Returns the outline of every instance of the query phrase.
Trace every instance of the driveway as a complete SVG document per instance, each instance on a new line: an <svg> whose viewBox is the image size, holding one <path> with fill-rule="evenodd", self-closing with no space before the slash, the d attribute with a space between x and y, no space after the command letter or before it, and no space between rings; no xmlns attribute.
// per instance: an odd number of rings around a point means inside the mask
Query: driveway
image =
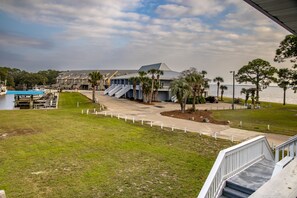
<svg viewBox="0 0 297 198"><path fill-rule="evenodd" d="M143 121L144 123L167 127L177 129L185 130L211 136L215 135L220 138L233 140L238 141L243 141L250 138L255 137L259 135L265 135L270 143L272 145L276 145L281 143L287 140L289 136L262 133L254 131L243 130L241 129L231 128L225 125L220 125L209 123L203 123L169 117L160 115L160 112L180 109L179 104L168 102L158 102L151 105L147 105L125 99L118 99L114 97L103 95L103 92L97 93L96 92L96 96L100 103L107 107L107 109L100 113L111 115L118 116L132 120L133 118L138 121ZM203 104L197 105L197 109L203 110L208 109L208 110L225 109L229 109L232 105L225 103L219 103L217 104ZM92 91L79 91L83 94L90 98L92 97ZM236 106L236 108L243 108L240 106Z"/></svg>

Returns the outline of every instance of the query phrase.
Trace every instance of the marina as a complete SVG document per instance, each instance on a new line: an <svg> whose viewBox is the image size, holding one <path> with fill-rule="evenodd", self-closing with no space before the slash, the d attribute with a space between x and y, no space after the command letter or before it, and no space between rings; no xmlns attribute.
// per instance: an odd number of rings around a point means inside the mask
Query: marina
<svg viewBox="0 0 297 198"><path fill-rule="evenodd" d="M3 95L5 95L7 93L6 82L7 81L2 82L1 80L0 83L0 96Z"/></svg>
<svg viewBox="0 0 297 198"><path fill-rule="evenodd" d="M30 90L28 91L7 91L6 95L3 94L0 98L0 110L4 110L23 109L52 109L57 107L57 104L58 96L56 92L52 92L38 91Z"/></svg>

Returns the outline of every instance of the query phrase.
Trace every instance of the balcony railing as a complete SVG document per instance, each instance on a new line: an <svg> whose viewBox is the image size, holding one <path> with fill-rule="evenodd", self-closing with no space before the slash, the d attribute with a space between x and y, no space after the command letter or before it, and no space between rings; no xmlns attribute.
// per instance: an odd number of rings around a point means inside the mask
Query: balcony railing
<svg viewBox="0 0 297 198"><path fill-rule="evenodd" d="M281 158L282 160L285 156L285 155L293 158L297 156L297 135L295 135L285 142L277 146L276 145L275 152L275 161L276 163L280 161L280 151L281 153Z"/></svg>

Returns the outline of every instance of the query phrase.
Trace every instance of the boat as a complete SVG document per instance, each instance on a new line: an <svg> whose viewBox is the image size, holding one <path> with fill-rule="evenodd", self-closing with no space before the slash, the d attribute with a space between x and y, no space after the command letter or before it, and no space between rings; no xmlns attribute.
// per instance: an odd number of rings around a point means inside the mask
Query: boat
<svg viewBox="0 0 297 198"><path fill-rule="evenodd" d="M0 83L0 95L5 95L7 93L6 82L7 81L5 81L1 83L1 80Z"/></svg>

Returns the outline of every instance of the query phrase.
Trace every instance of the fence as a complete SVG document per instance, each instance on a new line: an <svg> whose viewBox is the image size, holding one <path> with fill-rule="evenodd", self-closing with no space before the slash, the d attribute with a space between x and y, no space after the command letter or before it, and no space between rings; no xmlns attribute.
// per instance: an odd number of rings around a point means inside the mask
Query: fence
<svg viewBox="0 0 297 198"><path fill-rule="evenodd" d="M181 128L174 125L165 125L164 123L152 120L146 119L140 119L136 116L126 115L122 113L109 112L105 111L106 112L100 112L95 109L82 109L80 114L85 114L90 115L88 114L101 115L108 116L112 118L122 119L126 121L124 122L130 121L133 123L138 123L142 125L146 124L150 126L151 127L159 127L164 130L171 131L177 131L186 133L189 132L195 132L199 134L200 136L203 135L210 136L216 139L220 138L229 140L233 142L238 140L232 135L228 136L224 135L221 135L220 132L206 133L201 132L197 131L192 131L187 128L188 127ZM100 111L104 110L105 106L100 107Z"/></svg>

